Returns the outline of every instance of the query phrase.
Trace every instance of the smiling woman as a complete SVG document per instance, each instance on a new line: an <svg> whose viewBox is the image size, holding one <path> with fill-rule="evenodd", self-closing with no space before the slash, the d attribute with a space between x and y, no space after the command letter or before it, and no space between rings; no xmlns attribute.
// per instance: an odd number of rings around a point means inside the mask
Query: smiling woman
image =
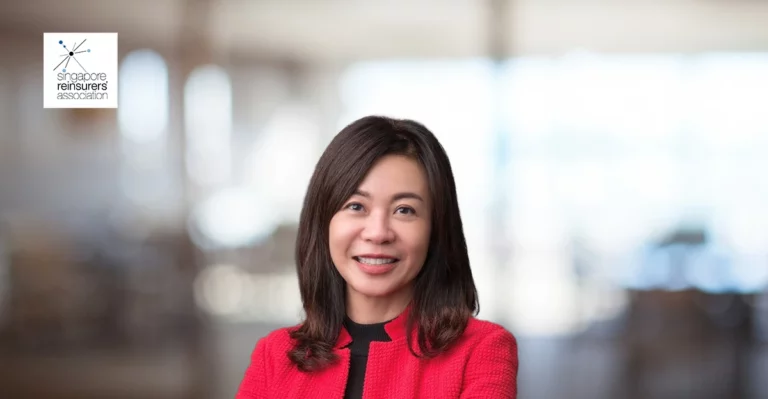
<svg viewBox="0 0 768 399"><path fill-rule="evenodd" d="M431 213L429 190L424 169L416 160L409 156L397 155L386 155L376 162L347 203L331 218L329 236L330 250L333 263L347 284L346 297L346 312L351 319L359 323L370 323L394 318L406 305L412 296L412 283L424 264L429 244Z"/></svg>
<svg viewBox="0 0 768 399"><path fill-rule="evenodd" d="M450 162L440 143L426 127L414 121L372 116L359 119L343 129L331 142L320 159L311 178L301 214L296 250L296 260L305 320L297 326L276 330L257 343L239 390L237 398L515 398L518 361L515 337L501 326L474 318L478 310L477 292L470 267Z"/></svg>

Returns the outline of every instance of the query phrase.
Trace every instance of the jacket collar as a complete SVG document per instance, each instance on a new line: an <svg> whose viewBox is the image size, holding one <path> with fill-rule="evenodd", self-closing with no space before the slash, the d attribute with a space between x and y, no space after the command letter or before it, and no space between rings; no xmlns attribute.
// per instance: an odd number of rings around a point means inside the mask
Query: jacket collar
<svg viewBox="0 0 768 399"><path fill-rule="evenodd" d="M406 323L412 307L412 302L410 302L406 308L394 319L384 325L385 330L390 339L394 342L406 337ZM345 347L352 342L352 338L346 328L342 325L336 344L334 345L334 349L340 349Z"/></svg>

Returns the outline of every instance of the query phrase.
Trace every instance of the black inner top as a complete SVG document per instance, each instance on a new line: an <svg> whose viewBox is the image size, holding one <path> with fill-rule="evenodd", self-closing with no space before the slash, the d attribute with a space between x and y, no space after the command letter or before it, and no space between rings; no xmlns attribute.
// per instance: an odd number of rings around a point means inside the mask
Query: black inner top
<svg viewBox="0 0 768 399"><path fill-rule="evenodd" d="M380 323L368 324L360 324L356 323L347 317L345 317L344 324L352 339L352 343L348 346L351 352L349 373L344 398L347 399L362 399L363 387L367 363L370 342L377 341L381 341L386 342L391 340L384 327L389 321Z"/></svg>

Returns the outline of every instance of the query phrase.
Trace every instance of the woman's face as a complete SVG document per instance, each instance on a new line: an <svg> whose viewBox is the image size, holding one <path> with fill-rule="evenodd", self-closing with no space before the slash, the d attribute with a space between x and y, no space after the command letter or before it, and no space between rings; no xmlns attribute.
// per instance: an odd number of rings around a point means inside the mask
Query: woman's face
<svg viewBox="0 0 768 399"><path fill-rule="evenodd" d="M431 202L425 172L419 163L408 157L397 155L390 155L381 158L370 170L354 195L349 198L331 220L329 235L330 253L335 266L347 284L348 296L385 297L395 296L409 290L413 280L424 264L429 244L431 224Z"/></svg>

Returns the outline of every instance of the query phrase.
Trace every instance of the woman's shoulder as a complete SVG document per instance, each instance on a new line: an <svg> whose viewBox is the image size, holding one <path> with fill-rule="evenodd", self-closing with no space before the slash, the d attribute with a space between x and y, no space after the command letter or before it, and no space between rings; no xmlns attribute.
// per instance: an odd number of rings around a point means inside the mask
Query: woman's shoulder
<svg viewBox="0 0 768 399"><path fill-rule="evenodd" d="M292 347L294 342L290 335L292 331L296 330L299 326L293 326L289 327L283 327L271 331L256 342L256 347L253 354L260 353L269 357L278 353L284 353Z"/></svg>

